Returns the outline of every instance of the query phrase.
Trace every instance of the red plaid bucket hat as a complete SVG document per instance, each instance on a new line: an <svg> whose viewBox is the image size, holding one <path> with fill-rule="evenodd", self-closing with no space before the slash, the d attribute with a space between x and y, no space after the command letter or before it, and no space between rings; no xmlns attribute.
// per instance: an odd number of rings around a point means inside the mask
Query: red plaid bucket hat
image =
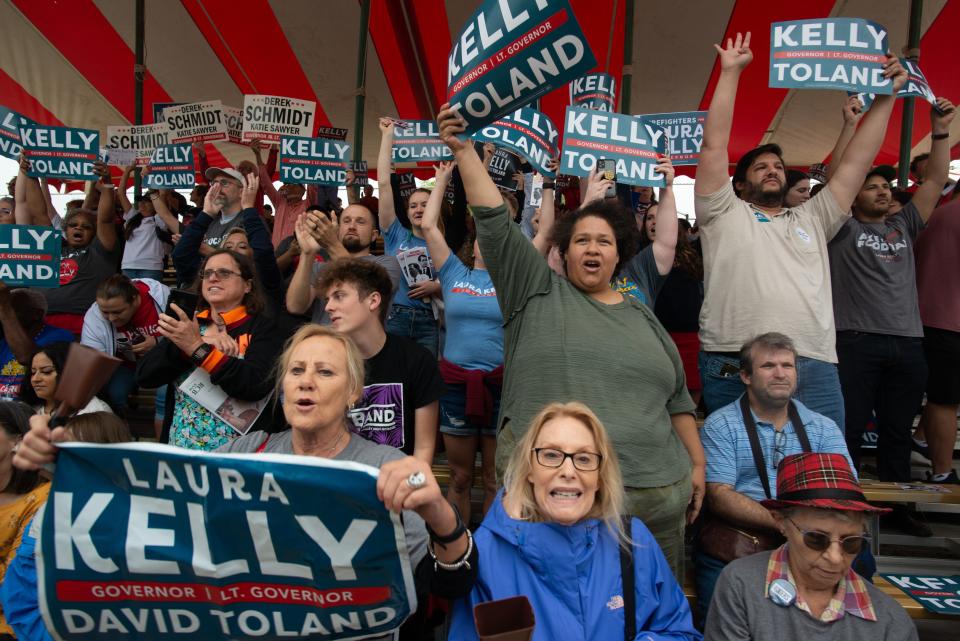
<svg viewBox="0 0 960 641"><path fill-rule="evenodd" d="M847 511L884 513L891 510L870 505L867 501L846 459L842 454L832 453L803 453L786 456L778 467L777 498L762 500L760 504L770 509L794 507L809 507Z"/></svg>

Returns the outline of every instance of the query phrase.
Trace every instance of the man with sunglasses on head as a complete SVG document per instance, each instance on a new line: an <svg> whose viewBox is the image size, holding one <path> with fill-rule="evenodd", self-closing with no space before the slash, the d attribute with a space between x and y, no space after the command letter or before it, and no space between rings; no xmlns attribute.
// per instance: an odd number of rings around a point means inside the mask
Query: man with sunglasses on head
<svg viewBox="0 0 960 641"><path fill-rule="evenodd" d="M705 631L705 639L712 641L775 641L798 639L830 639L834 641L887 640L916 640L919 634L909 616L895 600L859 576L852 568L853 561L869 544L865 523L870 514L889 511L867 503L847 457L828 453L790 454L781 462L776 486L777 498L762 500L762 508L771 510L771 520L787 542L771 552L762 552L733 562L724 569L718 580Z"/></svg>
<svg viewBox="0 0 960 641"><path fill-rule="evenodd" d="M719 409L708 417L701 432L706 460L706 515L702 518L693 554L698 602L701 616L705 617L717 578L727 563L743 555L775 547L781 542L776 521L759 501L774 497L777 486L777 466L786 456L806 451L837 453L849 458L843 433L832 419L812 411L798 401L791 399L797 388L796 349L792 340L785 335L771 332L757 336L743 345L740 351L740 378L747 390L737 401Z"/></svg>

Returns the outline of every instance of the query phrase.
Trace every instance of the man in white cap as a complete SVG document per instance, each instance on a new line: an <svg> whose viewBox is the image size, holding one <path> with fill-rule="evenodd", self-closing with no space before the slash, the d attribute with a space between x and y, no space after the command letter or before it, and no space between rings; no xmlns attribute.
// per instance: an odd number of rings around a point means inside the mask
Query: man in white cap
<svg viewBox="0 0 960 641"><path fill-rule="evenodd" d="M204 212L213 218L213 222L209 226L200 249L201 255L209 254L220 245L230 230L238 226L242 227L242 221L238 217L241 211L241 197L245 182L244 177L237 169L212 167L206 170L205 175L210 185L210 189L204 202Z"/></svg>

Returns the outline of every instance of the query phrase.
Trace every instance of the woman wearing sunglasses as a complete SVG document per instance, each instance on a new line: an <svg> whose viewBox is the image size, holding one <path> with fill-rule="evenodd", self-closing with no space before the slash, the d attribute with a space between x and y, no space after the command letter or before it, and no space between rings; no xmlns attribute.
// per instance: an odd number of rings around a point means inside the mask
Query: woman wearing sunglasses
<svg viewBox="0 0 960 641"><path fill-rule="evenodd" d="M522 595L528 597L536 617L533 641L616 639L698 640L702 638L692 624L690 607L653 535L638 518L623 519L624 489L618 461L607 432L595 414L584 404L576 403L552 403L538 413L512 453L506 474L504 490L496 497L473 540L479 556L477 580L469 596L455 603L449 638L459 641L477 639L472 610L478 603Z"/></svg>
<svg viewBox="0 0 960 641"><path fill-rule="evenodd" d="M275 356L281 351L285 337L268 315L263 314L264 304L252 260L229 249L218 249L207 256L200 268L201 287L197 314L191 319L177 304L171 304L169 311L159 316L159 332L164 338L137 363L137 382L142 387L153 388L169 383L165 416L160 441L191 449L214 450L250 429L250 420L228 422L206 396L187 392L196 389L196 385L181 386L196 373L221 390L230 400L254 402L264 399L272 392L274 379L270 374ZM266 429L271 412L264 411L252 429Z"/></svg>
<svg viewBox="0 0 960 641"><path fill-rule="evenodd" d="M804 453L786 456L778 469L777 498L760 501L771 511L787 543L771 552L763 552L731 562L720 575L708 613L705 635L706 640L771 640L828 638L832 640L892 639L917 639L917 630L908 615L898 603L856 574L850 566L862 549L870 543L864 526L870 514L890 511L868 505L846 458L840 453Z"/></svg>

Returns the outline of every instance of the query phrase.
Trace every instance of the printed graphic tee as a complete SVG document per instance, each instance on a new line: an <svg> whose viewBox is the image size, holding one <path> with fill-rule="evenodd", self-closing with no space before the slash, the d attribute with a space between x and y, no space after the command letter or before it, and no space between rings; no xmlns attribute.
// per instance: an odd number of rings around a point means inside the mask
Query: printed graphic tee
<svg viewBox="0 0 960 641"><path fill-rule="evenodd" d="M355 432L373 442L394 446L409 455L413 455L415 434L415 410L440 399L445 390L435 358L430 351L405 337L387 334L386 342L379 353L365 361L366 374L364 391L361 398L350 413Z"/></svg>
<svg viewBox="0 0 960 641"><path fill-rule="evenodd" d="M83 248L75 249L64 246L60 264L60 288L39 290L47 297L49 315L63 313L83 315L94 302L97 286L116 272L122 244L118 241L113 251L107 251L95 236L93 241Z"/></svg>
<svg viewBox="0 0 960 641"><path fill-rule="evenodd" d="M489 272L485 270L468 269L457 257L451 254L439 272L443 293L447 334L444 349L444 358L451 363L468 370L490 371L503 363L504 356L503 335L503 319Z"/></svg>
<svg viewBox="0 0 960 641"><path fill-rule="evenodd" d="M136 358L132 350L133 345L143 341L149 336L156 337L160 336L158 325L159 313L156 303L150 294L148 286L144 282L137 281L133 282L140 294L140 305L127 324L115 330L116 350L117 357L124 360L124 364L131 368L135 367Z"/></svg>

